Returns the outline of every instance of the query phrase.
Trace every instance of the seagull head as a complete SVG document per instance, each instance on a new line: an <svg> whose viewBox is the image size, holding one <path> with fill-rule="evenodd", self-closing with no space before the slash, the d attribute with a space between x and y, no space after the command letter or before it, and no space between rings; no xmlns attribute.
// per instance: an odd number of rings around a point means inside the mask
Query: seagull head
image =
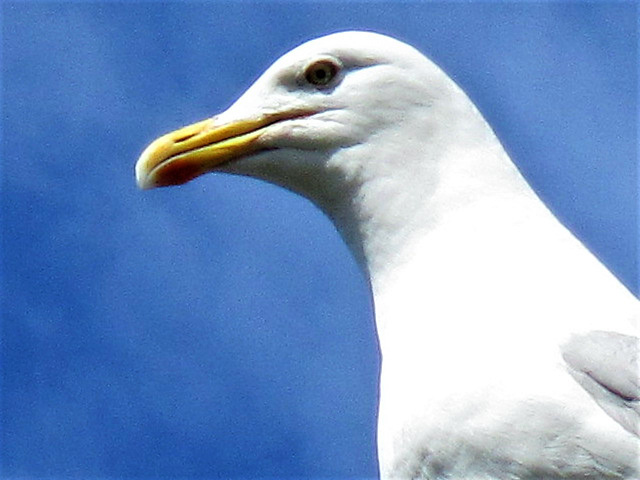
<svg viewBox="0 0 640 480"><path fill-rule="evenodd" d="M436 162L430 162L453 138L460 139L468 129L459 125L460 109L470 109L466 97L442 71L413 47L392 38L371 32L342 32L312 40L292 50L280 58L225 112L159 137L145 149L136 165L136 180L142 189L182 184L208 172L221 172L251 176L282 186L310 199L333 220L361 264L367 255L364 236L384 224L389 232L410 223L405 217L416 211L407 201L420 203L435 187L438 175Z"/></svg>
<svg viewBox="0 0 640 480"><path fill-rule="evenodd" d="M289 52L278 60L227 110L206 120L182 128L158 138L145 149L136 165L136 176L139 187L144 189L185 183L205 173L218 171L243 174L282 184L309 197L308 187L314 190L309 174L342 170L343 176L351 178L367 166L350 162L331 161L335 155L366 144L374 137L409 120L412 110L418 110L438 96L422 92L428 79L415 66L430 66L418 51L396 39L370 32L342 32L310 41Z"/></svg>

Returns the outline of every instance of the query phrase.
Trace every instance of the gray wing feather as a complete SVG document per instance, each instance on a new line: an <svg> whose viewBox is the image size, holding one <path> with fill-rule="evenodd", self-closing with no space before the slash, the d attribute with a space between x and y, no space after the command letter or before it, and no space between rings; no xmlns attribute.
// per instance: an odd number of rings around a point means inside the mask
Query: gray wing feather
<svg viewBox="0 0 640 480"><path fill-rule="evenodd" d="M594 331L588 333L574 336L564 345L562 353L571 373L576 380L613 419L630 432L640 437L640 382L638 364L639 338L614 332Z"/></svg>

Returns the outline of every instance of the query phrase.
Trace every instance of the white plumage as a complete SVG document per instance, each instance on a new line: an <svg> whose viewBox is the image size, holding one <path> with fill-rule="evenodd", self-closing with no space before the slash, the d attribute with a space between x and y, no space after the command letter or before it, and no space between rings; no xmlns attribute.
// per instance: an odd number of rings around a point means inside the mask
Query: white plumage
<svg viewBox="0 0 640 480"><path fill-rule="evenodd" d="M378 435L381 474L385 478L474 479L575 479L638 478L638 398L637 329L640 302L555 218L527 184L471 101L439 68L412 47L386 36L363 32L345 32L310 41L282 57L228 110L213 118L162 137L146 149L135 168L139 185L144 188L182 183L211 170L247 175L270 181L308 197L332 219L372 284L382 357Z"/></svg>

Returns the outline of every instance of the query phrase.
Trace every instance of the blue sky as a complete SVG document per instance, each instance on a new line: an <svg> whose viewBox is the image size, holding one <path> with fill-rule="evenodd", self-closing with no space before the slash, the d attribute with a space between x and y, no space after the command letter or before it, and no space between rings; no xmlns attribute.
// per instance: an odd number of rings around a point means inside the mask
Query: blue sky
<svg viewBox="0 0 640 480"><path fill-rule="evenodd" d="M271 2L175 2L2 2L2 268L0 466L4 478L81 478L372 477L376 475L375 414L379 362L369 288L331 224L303 198L255 180L210 174L182 187L143 192L136 189L132 167L143 148L158 135L209 116L229 106L274 59L305 40L339 30L367 28L410 42L441 65L467 92L487 118L516 163L553 210L633 291L638 292L637 132L638 10L637 3L511 3Z"/></svg>

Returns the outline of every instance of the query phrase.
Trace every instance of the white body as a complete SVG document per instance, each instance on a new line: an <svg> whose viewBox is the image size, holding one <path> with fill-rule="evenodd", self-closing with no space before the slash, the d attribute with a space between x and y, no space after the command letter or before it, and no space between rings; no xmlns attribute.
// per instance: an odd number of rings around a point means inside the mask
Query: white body
<svg viewBox="0 0 640 480"><path fill-rule="evenodd" d="M446 215L440 215L437 198L419 229L372 276L377 324L383 358L378 433L381 470L384 477L405 478L503 479L534 478L623 478L633 476L632 470L621 466L638 463L638 439L611 419L569 374L560 348L574 333L605 329L633 334L638 316L638 302L550 213L514 170L505 169L503 181L513 188L492 187L495 174L484 185L483 200L468 202L466 193L475 186L467 185L459 191L459 201L450 197L453 188L444 188ZM509 158L496 148L483 156L506 164ZM467 171L465 175L481 189L483 172ZM439 221L429 221L433 212ZM479 152L458 152L463 156Z"/></svg>

